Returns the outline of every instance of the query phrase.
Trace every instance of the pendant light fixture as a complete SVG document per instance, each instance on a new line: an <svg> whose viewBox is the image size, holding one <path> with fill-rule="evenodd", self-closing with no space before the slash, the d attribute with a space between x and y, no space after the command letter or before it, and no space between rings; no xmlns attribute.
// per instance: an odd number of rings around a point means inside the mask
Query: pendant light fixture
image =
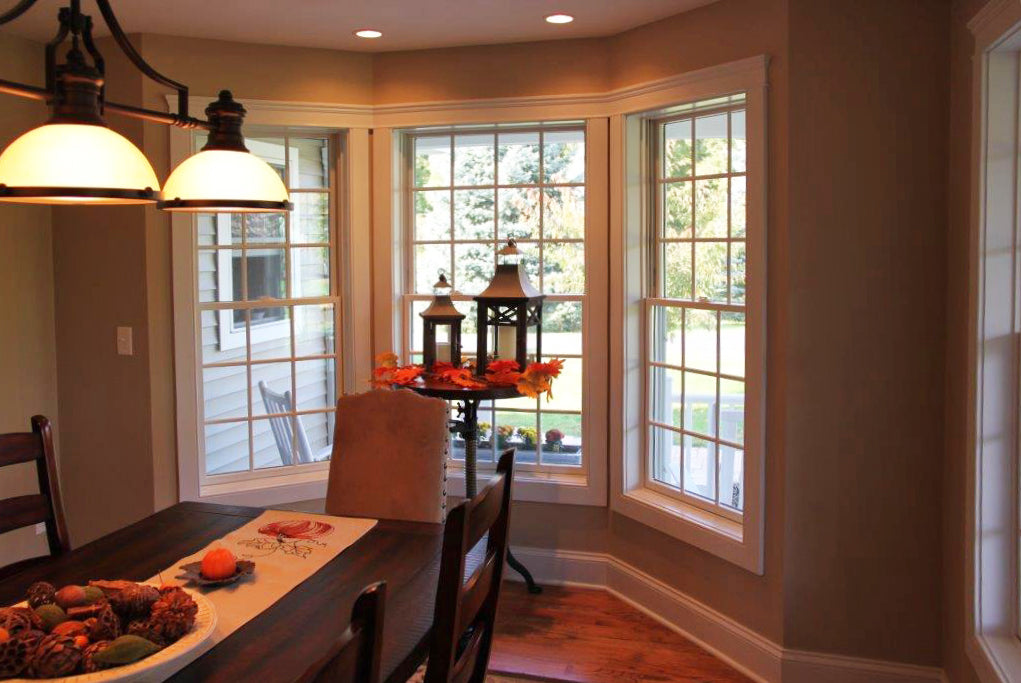
<svg viewBox="0 0 1021 683"><path fill-rule="evenodd" d="M121 28L107 0L95 1L115 41L131 62L146 76L177 91L178 113L170 114L104 101L105 63L92 38L92 18L81 13L79 0L70 0L70 6L60 9L58 34L46 45L46 88L0 80L0 92L46 101L52 111L48 122L19 136L0 155L0 202L47 204L135 204L156 202L167 211L218 212L282 212L293 208L280 176L269 165L248 151L241 131L245 110L226 89L206 110L207 121L188 116L188 88L156 72L136 51ZM198 153L182 162L168 178L162 197L156 175L143 153L128 139L109 128L104 117L105 112L191 129L209 130L208 144ZM23 0L0 16L0 25L11 22L33 6L37 0ZM64 62L57 65L56 52L69 35L71 43Z"/></svg>
<svg viewBox="0 0 1021 683"><path fill-rule="evenodd" d="M245 146L241 126L245 113L243 106L234 101L229 91L221 91L218 100L210 104L204 112L213 126L207 142L199 153L185 160L173 170L166 183L159 206L167 211L206 212L213 208L219 211L242 212L262 212L285 211L291 208L287 191L279 174L265 162L250 153Z"/></svg>

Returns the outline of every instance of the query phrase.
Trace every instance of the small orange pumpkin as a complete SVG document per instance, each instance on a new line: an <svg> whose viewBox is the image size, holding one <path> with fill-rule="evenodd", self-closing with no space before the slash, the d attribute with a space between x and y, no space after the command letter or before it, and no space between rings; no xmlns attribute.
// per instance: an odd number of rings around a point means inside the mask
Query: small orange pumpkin
<svg viewBox="0 0 1021 683"><path fill-rule="evenodd" d="M234 575L237 570L237 562L235 556L228 550L224 548L216 548L206 553L201 562L201 573L204 578L211 580L219 580L228 578Z"/></svg>

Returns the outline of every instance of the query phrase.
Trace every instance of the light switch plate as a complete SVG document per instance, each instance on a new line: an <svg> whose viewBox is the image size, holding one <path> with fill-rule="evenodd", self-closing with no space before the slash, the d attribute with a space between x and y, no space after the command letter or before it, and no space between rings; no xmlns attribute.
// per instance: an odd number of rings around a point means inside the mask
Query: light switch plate
<svg viewBox="0 0 1021 683"><path fill-rule="evenodd" d="M122 355L129 356L133 355L133 331L131 327L117 327L117 354Z"/></svg>

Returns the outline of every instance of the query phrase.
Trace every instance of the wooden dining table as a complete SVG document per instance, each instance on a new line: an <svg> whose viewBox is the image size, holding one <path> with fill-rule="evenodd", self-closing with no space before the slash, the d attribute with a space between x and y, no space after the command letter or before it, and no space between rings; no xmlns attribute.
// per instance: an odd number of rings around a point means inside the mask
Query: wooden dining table
<svg viewBox="0 0 1021 683"><path fill-rule="evenodd" d="M172 677L170 681L215 681L272 683L296 680L312 662L324 655L349 624L351 608L363 587L380 580L387 581L381 672L384 681L405 681L425 658L432 621L443 534L443 525L382 520L370 531L285 596ZM34 581L44 580L56 585L83 584L92 579L114 579L145 580L258 516L264 509L185 501L60 556L0 581L0 606L23 601L26 588Z"/></svg>

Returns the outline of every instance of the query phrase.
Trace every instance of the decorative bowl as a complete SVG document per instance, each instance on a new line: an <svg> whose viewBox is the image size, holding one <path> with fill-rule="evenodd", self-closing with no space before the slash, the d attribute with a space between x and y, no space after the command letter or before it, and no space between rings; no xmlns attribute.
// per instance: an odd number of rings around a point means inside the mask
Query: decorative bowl
<svg viewBox="0 0 1021 683"><path fill-rule="evenodd" d="M217 621L216 611L209 599L196 591L184 589L197 604L197 612L194 625L191 631L174 643L142 660L126 665L88 673L47 680L63 683L109 683L115 681L121 683L147 683L165 680L203 653L214 632ZM31 679L14 678L3 683L33 683ZM28 604L23 602L15 606L25 606ZM179 662L182 658L187 660L183 663Z"/></svg>
<svg viewBox="0 0 1021 683"><path fill-rule="evenodd" d="M231 584L239 581L242 577L250 575L254 573L255 563L247 560L238 560L236 563L236 570L234 574L228 577L220 579L207 579L201 573L201 562L193 562L182 565L179 568L185 572L175 577L176 579L187 580L190 584L205 587L216 587Z"/></svg>

